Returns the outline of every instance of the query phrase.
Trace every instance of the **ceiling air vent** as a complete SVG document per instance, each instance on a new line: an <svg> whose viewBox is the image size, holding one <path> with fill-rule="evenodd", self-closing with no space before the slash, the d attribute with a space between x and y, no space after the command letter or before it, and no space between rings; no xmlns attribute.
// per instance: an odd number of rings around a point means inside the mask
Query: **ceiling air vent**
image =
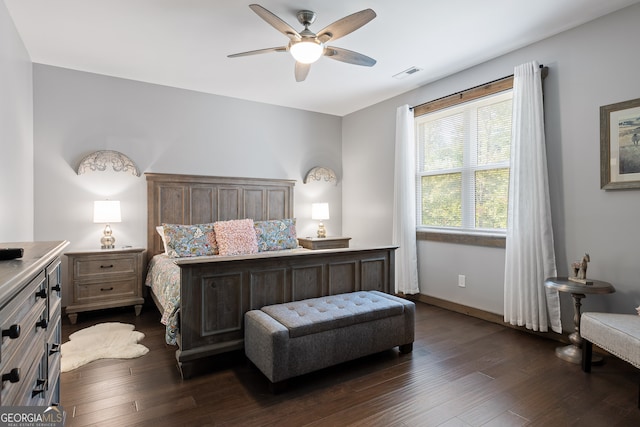
<svg viewBox="0 0 640 427"><path fill-rule="evenodd" d="M422 71L422 69L417 67L413 66L393 76L394 78L399 79L403 79L416 73Z"/></svg>

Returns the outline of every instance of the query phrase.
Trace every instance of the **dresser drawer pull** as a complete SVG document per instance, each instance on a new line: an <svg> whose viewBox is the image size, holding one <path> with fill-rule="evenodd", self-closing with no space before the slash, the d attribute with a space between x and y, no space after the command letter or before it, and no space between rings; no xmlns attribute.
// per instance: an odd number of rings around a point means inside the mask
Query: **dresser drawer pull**
<svg viewBox="0 0 640 427"><path fill-rule="evenodd" d="M56 285L51 288L53 292L54 291L59 292L61 291L61 287L60 284L58 284Z"/></svg>
<svg viewBox="0 0 640 427"><path fill-rule="evenodd" d="M36 297L43 298L41 299L46 299L47 295L47 293L46 289L42 289L37 292L36 293Z"/></svg>
<svg viewBox="0 0 640 427"><path fill-rule="evenodd" d="M40 394L44 393L46 390L46 386L47 380L45 379L37 379L36 384L36 388L32 391L31 398L35 397Z"/></svg>
<svg viewBox="0 0 640 427"><path fill-rule="evenodd" d="M16 383L20 381L20 369L18 368L13 368L9 373L5 374L2 375L2 382L8 381L11 383Z"/></svg>
<svg viewBox="0 0 640 427"><path fill-rule="evenodd" d="M115 288L111 287L108 287L110 288L102 288L99 290L104 291L111 291Z"/></svg>
<svg viewBox="0 0 640 427"><path fill-rule="evenodd" d="M101 265L100 268L103 269L113 268L115 266L112 264L110 265Z"/></svg>
<svg viewBox="0 0 640 427"><path fill-rule="evenodd" d="M39 327L43 329L46 329L48 325L47 321L46 319L42 319L34 325L37 327L35 328Z"/></svg>
<svg viewBox="0 0 640 427"><path fill-rule="evenodd" d="M2 337L8 336L11 339L17 339L20 335L20 325L18 324L13 324L15 325L11 325L8 329L4 330L2 330Z"/></svg>
<svg viewBox="0 0 640 427"><path fill-rule="evenodd" d="M60 352L60 345L59 343L56 343L52 344L50 349L49 351L49 355L52 355L56 353Z"/></svg>

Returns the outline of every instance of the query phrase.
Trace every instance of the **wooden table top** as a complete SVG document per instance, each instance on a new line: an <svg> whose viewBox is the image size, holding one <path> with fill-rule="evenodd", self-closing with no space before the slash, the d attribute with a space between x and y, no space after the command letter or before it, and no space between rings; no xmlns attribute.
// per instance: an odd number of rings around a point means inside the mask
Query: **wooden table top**
<svg viewBox="0 0 640 427"><path fill-rule="evenodd" d="M567 277L552 277L545 279L544 283L546 287L563 292L577 293L582 294L606 294L615 292L614 286L610 283L603 281L592 279L588 279L589 281L594 283L588 285L572 281Z"/></svg>

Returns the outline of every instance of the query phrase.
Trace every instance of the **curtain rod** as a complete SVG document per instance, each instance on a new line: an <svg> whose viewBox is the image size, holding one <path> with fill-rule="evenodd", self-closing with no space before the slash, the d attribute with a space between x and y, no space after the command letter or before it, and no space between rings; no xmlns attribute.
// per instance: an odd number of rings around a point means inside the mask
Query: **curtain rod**
<svg viewBox="0 0 640 427"><path fill-rule="evenodd" d="M473 87L438 98L424 103L409 107L409 110L412 110L423 105L456 95L481 87L486 86L491 84L514 76L514 73L495 80L481 84L477 86ZM540 63L539 68L543 70L542 76L543 80L547 76L548 72L548 67L544 67L544 65Z"/></svg>

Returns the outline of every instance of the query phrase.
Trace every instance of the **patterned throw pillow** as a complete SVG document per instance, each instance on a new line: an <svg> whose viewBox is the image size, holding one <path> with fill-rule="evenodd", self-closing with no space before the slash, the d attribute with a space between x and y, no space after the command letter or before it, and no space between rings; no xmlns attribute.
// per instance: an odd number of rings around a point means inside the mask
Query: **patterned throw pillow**
<svg viewBox="0 0 640 427"><path fill-rule="evenodd" d="M164 234L166 242L168 255L172 258L216 255L218 252L213 223L190 225L170 224L163 224Z"/></svg>
<svg viewBox="0 0 640 427"><path fill-rule="evenodd" d="M295 249L298 245L296 231L295 219L282 219L276 220L257 221L254 223L259 251L273 251L287 249Z"/></svg>
<svg viewBox="0 0 640 427"><path fill-rule="evenodd" d="M221 255L237 255L257 253L258 249L255 229L253 220L249 219L243 219L239 220L219 221L214 223L214 228L220 256Z"/></svg>

